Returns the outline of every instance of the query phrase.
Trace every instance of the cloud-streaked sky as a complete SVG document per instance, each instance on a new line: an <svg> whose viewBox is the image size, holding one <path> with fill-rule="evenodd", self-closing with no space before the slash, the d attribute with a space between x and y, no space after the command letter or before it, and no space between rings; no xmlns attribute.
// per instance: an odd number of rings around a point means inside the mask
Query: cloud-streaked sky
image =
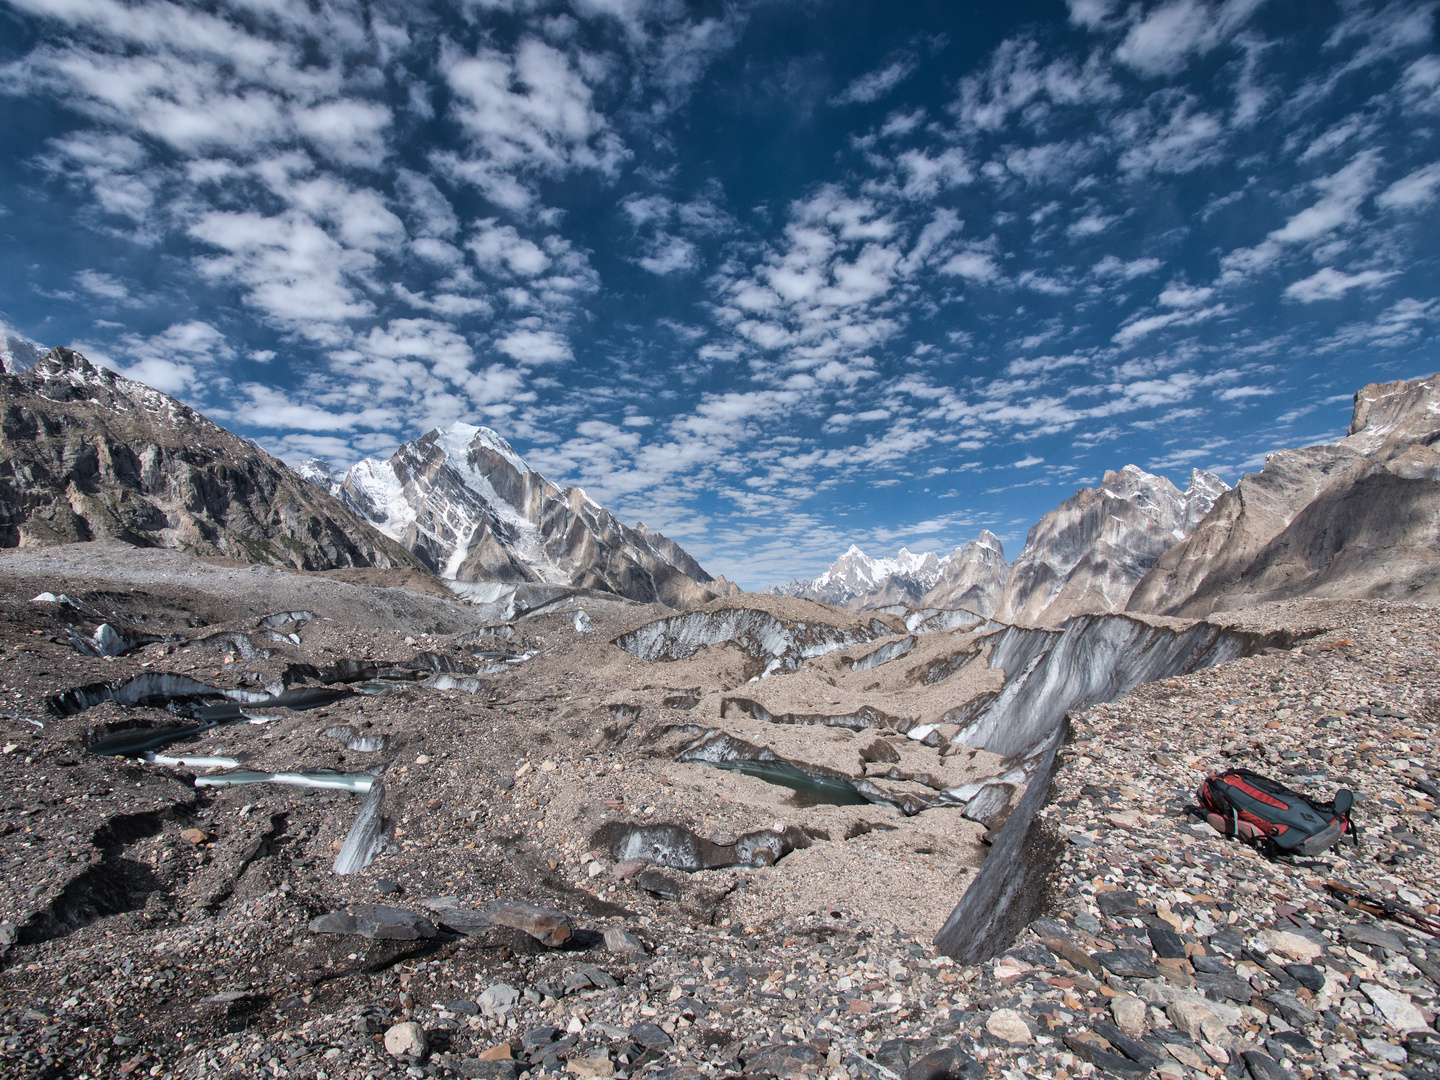
<svg viewBox="0 0 1440 1080"><path fill-rule="evenodd" d="M0 90L5 118L0 181L0 318L43 345L64 344L177 396L292 462L318 455L341 467L456 419L493 426L545 474L678 539L708 567L754 587L816 572L854 541L872 553L956 545L991 527L1014 557L1030 523L1065 496L1130 461L1184 483L1192 466L1235 480L1272 450L1340 436L1359 385L1440 371L1440 60L1435 3L1308 0L1077 0L1028 3L620 0L316 3L293 0L0 0Z"/></svg>

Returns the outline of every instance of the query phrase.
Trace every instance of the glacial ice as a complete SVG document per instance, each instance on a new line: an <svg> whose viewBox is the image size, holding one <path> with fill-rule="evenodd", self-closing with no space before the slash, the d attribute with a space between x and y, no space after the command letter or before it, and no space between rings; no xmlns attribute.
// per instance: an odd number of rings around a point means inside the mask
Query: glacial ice
<svg viewBox="0 0 1440 1080"><path fill-rule="evenodd" d="M355 821L345 839L332 867L336 875L346 875L358 872L368 866L390 846L393 823L381 815L385 794L384 783L375 778L361 804Z"/></svg>
<svg viewBox="0 0 1440 1080"><path fill-rule="evenodd" d="M897 717L868 705L863 706L851 713L839 714L772 714L760 703L748 698L735 697L722 699L721 716L733 715L732 709L765 723L841 727L856 731L887 727L900 732L907 732L914 723L913 719Z"/></svg>
<svg viewBox="0 0 1440 1080"><path fill-rule="evenodd" d="M951 711L944 720L963 724L952 741L1009 757L1031 754L1044 742L1066 712L1119 697L1140 683L1171 677L1261 651L1280 637L1241 632L1203 622L1179 631L1146 623L1125 615L1083 615L1067 621L1060 630L1028 629L1010 626L985 639L991 644L989 666L1006 670L1005 686L994 698Z"/></svg>
<svg viewBox="0 0 1440 1080"><path fill-rule="evenodd" d="M1007 675L1002 691L947 714L962 725L953 742L1006 755L1012 765L1004 774L953 789L947 794L970 803L997 798L984 789L1004 784L1025 784L1025 793L999 833L986 860L935 939L936 949L963 964L978 963L1007 948L1021 928L1037 916L1053 854L1045 838L1031 830L1036 814L1043 805L1056 767L1055 754L1069 733L1068 712L1119 697L1141 683L1181 675L1290 642L1290 635L1249 633L1202 622L1180 630L1152 625L1125 615L1087 615L1069 619L1058 631L1008 626L989 637L991 667L1004 669Z"/></svg>
<svg viewBox="0 0 1440 1080"><path fill-rule="evenodd" d="M866 629L846 630L825 624L787 623L764 611L750 608L734 608L715 612L689 612L653 621L615 639L613 644L638 658L653 662L689 659L707 647L728 643L736 645L754 659L765 662L759 678L796 669L805 660L894 633L889 626L875 619Z"/></svg>
<svg viewBox="0 0 1440 1080"><path fill-rule="evenodd" d="M918 639L912 635L884 644L850 663L851 671L868 670L908 654L916 648Z"/></svg>
<svg viewBox="0 0 1440 1080"><path fill-rule="evenodd" d="M272 773L240 769L232 772L196 777L195 787L213 787L243 785L267 782L306 788L341 790L363 793L370 792L377 779L370 773L347 774L326 770L304 773L292 772Z"/></svg>
<svg viewBox="0 0 1440 1080"><path fill-rule="evenodd" d="M986 622L985 617L965 609L919 609L907 615L905 621L906 629L912 632L928 633L959 628L970 628Z"/></svg>

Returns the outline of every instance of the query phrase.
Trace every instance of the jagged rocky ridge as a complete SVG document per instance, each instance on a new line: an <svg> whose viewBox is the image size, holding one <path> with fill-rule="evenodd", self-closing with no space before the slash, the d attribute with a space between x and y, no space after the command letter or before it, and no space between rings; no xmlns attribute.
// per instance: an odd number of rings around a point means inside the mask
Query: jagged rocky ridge
<svg viewBox="0 0 1440 1080"><path fill-rule="evenodd" d="M422 568L422 563L401 546L382 535L329 494L314 489L286 465L165 394L89 363L81 354L62 348L52 349L27 368L12 340L7 339L6 371L0 379L0 547L53 544L112 537L141 546L174 548L193 553L316 571L341 567Z"/></svg>
<svg viewBox="0 0 1440 1080"><path fill-rule="evenodd" d="M1336 443L1279 451L1269 457L1260 473L1245 475L1233 490L1223 494L1189 537L1166 552L1130 595L1129 610L1195 616L1260 602L1304 596L1432 598L1440 594L1440 543L1433 524L1440 513L1440 404L1440 375L1423 379L1365 386L1357 393L1348 435Z"/></svg>
<svg viewBox="0 0 1440 1080"><path fill-rule="evenodd" d="M363 459L342 476L320 461L306 462L301 471L409 551L442 578L460 582L529 582L598 590L645 602L661 602L674 607L693 606L735 591L723 578L712 578L681 546L641 524L626 527L578 488L559 488L529 466L501 436L487 428L457 423L402 445L387 461Z"/></svg>
<svg viewBox="0 0 1440 1080"><path fill-rule="evenodd" d="M1227 486L1216 476L1195 469L1183 494L1168 480L1127 464L1122 470L1106 472L1099 487L1082 489L1044 517L1028 532L1025 548L1012 566L994 616L1002 621L1054 625L1076 614L1123 610L1135 586L1166 550L1190 533Z"/></svg>

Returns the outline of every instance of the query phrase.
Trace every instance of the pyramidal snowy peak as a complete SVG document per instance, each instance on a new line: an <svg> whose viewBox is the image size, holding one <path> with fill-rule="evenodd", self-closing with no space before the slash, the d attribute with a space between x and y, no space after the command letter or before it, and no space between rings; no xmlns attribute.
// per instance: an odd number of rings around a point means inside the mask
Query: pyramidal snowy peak
<svg viewBox="0 0 1440 1080"><path fill-rule="evenodd" d="M728 593L730 585L712 577L675 542L640 525L627 527L578 488L560 488L530 467L501 436L489 428L457 423L402 445L388 460L363 459L343 474L335 474L324 462L310 461L300 466L302 475L326 488L382 532L407 548L442 578L458 581L535 582L593 589L684 608Z"/></svg>

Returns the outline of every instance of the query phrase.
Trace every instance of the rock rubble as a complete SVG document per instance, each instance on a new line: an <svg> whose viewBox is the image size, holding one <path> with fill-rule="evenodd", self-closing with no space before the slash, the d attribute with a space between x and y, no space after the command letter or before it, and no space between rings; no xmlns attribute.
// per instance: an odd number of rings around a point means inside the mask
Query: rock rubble
<svg viewBox="0 0 1440 1080"><path fill-rule="evenodd" d="M1228 615L1236 628L1299 643L1137 688L1078 712L1035 829L1046 891L1042 914L996 957L968 966L936 952L932 937L984 856L983 826L941 806L908 817L892 806L803 806L759 780L673 760L689 725L731 725L720 713L750 659L720 646L685 660L646 663L609 644L657 612L586 601L595 631L579 635L565 610L514 625L504 647L537 655L472 694L406 683L311 710L220 728L186 746L267 770L384 768L379 818L392 822L391 849L344 877L331 870L364 796L272 786L194 788L195 770L85 754L81 735L98 726L164 721L166 712L108 702L62 719L42 707L56 689L130 677L158 666L215 685L263 687L289 664L333 665L344 657L397 665L423 650L462 659L478 627L427 630L423 606L385 626L332 619L320 594L293 599L280 575L258 577L248 598L207 570L170 585L3 577L0 678L0 1069L19 1077L713 1077L920 1078L957 1077L1425 1077L1440 1074L1440 944L1415 930L1344 906L1325 886L1329 879L1433 914L1440 900L1435 782L1440 766L1440 617L1433 608L1380 602L1287 602ZM1338 785L1354 789L1361 844L1296 862L1268 860L1186 812L1204 775L1240 764L1328 800ZM225 663L211 650L163 641L111 660L77 654L59 613L28 598L59 587L161 632L209 633L303 606L317 615L271 658ZM728 866L691 873L619 860L595 836L610 821L682 826L717 845L759 828L808 829L809 843L768 866ZM753 686L773 715L820 715L833 678L888 716L898 712L867 679L913 668L939 650L925 633L910 654L857 673L824 656ZM773 724L856 756L875 741L954 764L915 739L815 725ZM340 724L390 740L381 751L356 751L324 733Z"/></svg>

